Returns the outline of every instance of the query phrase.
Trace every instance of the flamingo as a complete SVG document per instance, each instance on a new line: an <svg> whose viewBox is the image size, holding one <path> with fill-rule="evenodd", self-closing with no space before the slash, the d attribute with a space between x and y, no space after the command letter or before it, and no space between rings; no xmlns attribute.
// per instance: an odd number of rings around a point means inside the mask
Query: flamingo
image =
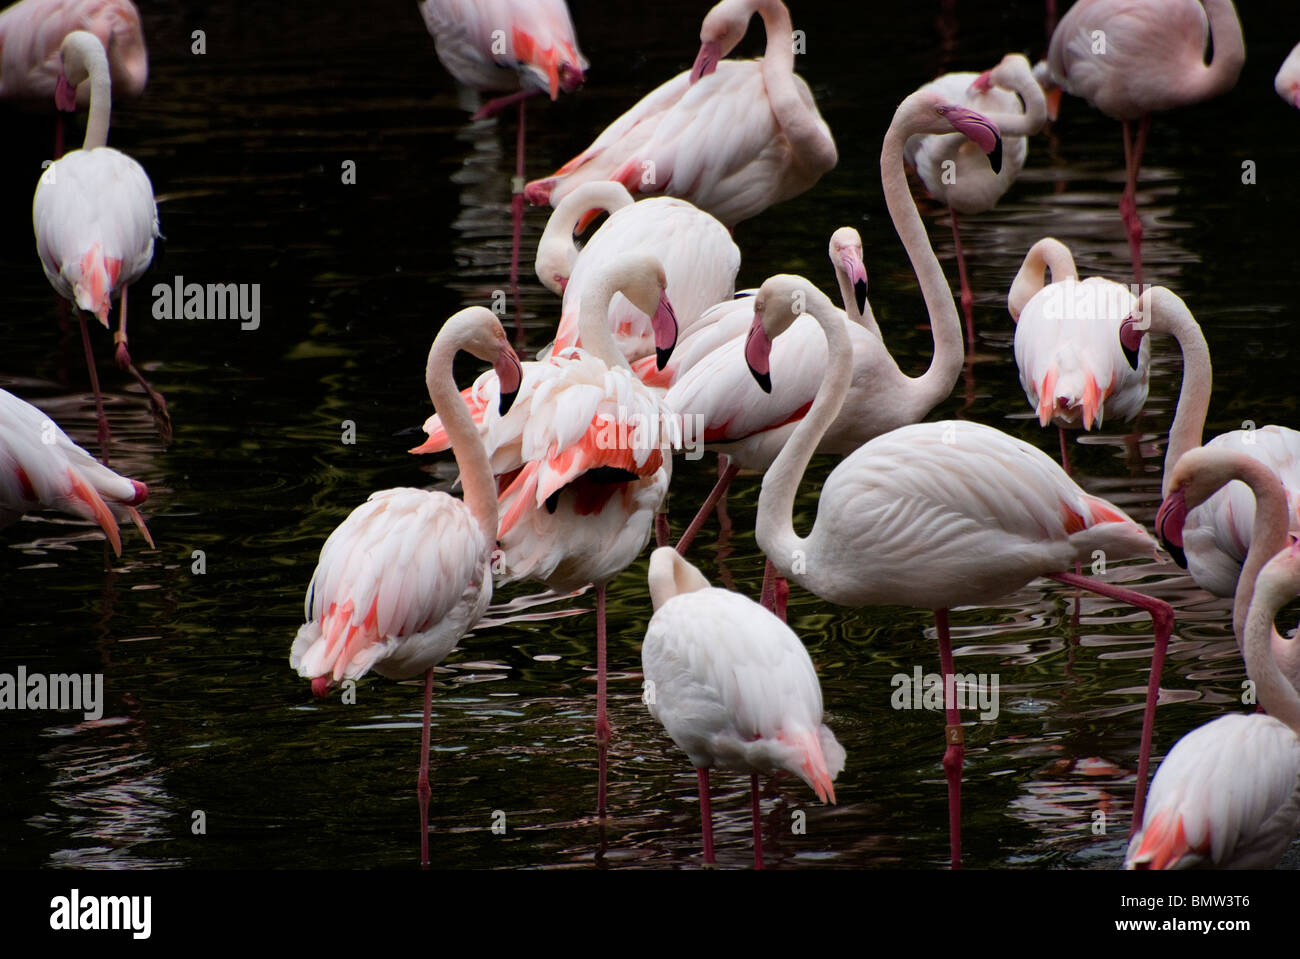
<svg viewBox="0 0 1300 959"><path fill-rule="evenodd" d="M499 375L501 410L508 410L521 381L521 365L492 311L472 306L448 318L432 344L425 369L429 396L447 426L464 489L463 501L438 491L403 488L378 491L351 513L326 541L306 594L303 624L291 645L290 664L302 677L310 678L314 695L325 697L330 687L344 680L360 678L372 669L390 680L424 675L424 705L420 767L417 790L421 824L421 865L428 865L428 772L433 670L484 615L492 594L492 557L496 542L498 517L495 487L485 450L454 384L453 359L461 349L492 365Z"/></svg>
<svg viewBox="0 0 1300 959"><path fill-rule="evenodd" d="M516 305L516 335L520 334L518 301L518 272L523 215L525 164L525 100L545 91L554 102L561 91L572 94L582 86L589 63L580 51L573 22L564 0L420 0L418 6L441 62L462 87L462 103L475 110L472 120L493 116L515 104L518 112L515 175L512 188L512 237L510 279L513 300ZM464 91L496 91L514 90L479 107L476 97Z"/></svg>
<svg viewBox="0 0 1300 959"><path fill-rule="evenodd" d="M1246 56L1241 26L1233 0L1102 0L1078 0L1062 18L1052 36L1047 59L1052 81L1069 93L1084 98L1103 113L1122 122L1127 182L1118 206L1127 232L1135 283L1142 285L1141 242L1143 231L1137 208L1138 177L1153 112L1188 105L1226 93L1235 86ZM1213 40L1213 59L1208 65L1203 61L1209 41Z"/></svg>
<svg viewBox="0 0 1300 959"><path fill-rule="evenodd" d="M750 773L755 868L763 868L758 777L791 773L806 782L822 802L835 803L833 781L844 767L845 751L823 720L821 688L808 652L794 632L770 612L741 594L713 587L699 571L670 547L655 549L650 558L648 581L654 613L646 628L642 657L648 709L697 769L705 863L714 863L709 768Z"/></svg>
<svg viewBox="0 0 1300 959"><path fill-rule="evenodd" d="M1298 44L1284 61L1275 78L1275 89L1279 96L1291 106L1300 108L1300 44Z"/></svg>
<svg viewBox="0 0 1300 959"><path fill-rule="evenodd" d="M92 312L107 329L112 298L120 298L115 358L119 368L132 374L146 391L165 445L170 442L171 428L165 400L152 389L132 361L127 348L127 288L149 268L159 227L151 182L138 162L106 145L110 114L111 83L107 55L97 36L85 31L75 31L65 38L60 48L63 66L57 98L67 106L78 84L89 78L91 86L90 114L82 149L70 152L46 168L38 183L33 204L33 222L37 248L46 276L57 292L83 310ZM107 465L110 434L84 314L79 313L83 343L96 404L100 453Z"/></svg>
<svg viewBox="0 0 1300 959"><path fill-rule="evenodd" d="M148 59L139 12L131 0L22 0L0 11L0 99L47 103L54 98L61 70L60 48L65 36L80 29L96 35L107 52L113 88L119 97L137 98L147 85ZM74 110L76 104L89 104L90 84L78 86L76 100L61 96L57 104L61 110ZM56 123L55 159L63 154L63 125Z"/></svg>
<svg viewBox="0 0 1300 959"><path fill-rule="evenodd" d="M991 123L973 110L946 103L938 93L924 89L913 95L907 115L900 109L886 135L879 165L888 211L918 276L931 324L934 352L928 371L914 379L903 374L883 344L874 317L861 328L847 324L854 365L852 399L818 449L822 452L849 453L871 437L922 418L950 393L964 362L962 332L952 295L908 187L904 170L905 124L921 125L920 115L928 108L939 119L923 124L936 132L962 133L999 162L1000 138ZM736 339L696 363L672 385L666 401L684 415L703 415L705 441L726 442L718 450L732 459L677 546L683 552L742 465L766 471L813 401L825 370L825 340L810 319L792 327L788 346L777 344L789 372L778 393L770 397L750 383L737 361L744 342ZM832 236L831 255L847 308L869 315L860 240L853 231ZM774 569L768 564L764 582L774 581Z"/></svg>
<svg viewBox="0 0 1300 959"><path fill-rule="evenodd" d="M563 298L564 306L552 350L559 351L582 344L578 332L578 315L585 288L614 258L637 250L654 256L663 266L668 284L666 293L673 306L682 339L699 326L702 316L711 305L732 298L741 255L727 230L718 220L687 202L673 197L655 197L635 202L622 184L611 181L594 181L580 186L563 199L552 214L537 248L536 271L541 282ZM659 362L652 329L644 316L619 293L612 302L608 320L621 351L630 363L648 356ZM612 215L578 252L572 238L585 214L608 209Z"/></svg>
<svg viewBox="0 0 1300 959"><path fill-rule="evenodd" d="M1148 332L1175 336L1183 356L1183 375L1174 419L1170 428L1163 469L1162 496L1170 496L1175 468L1187 452L1201 446L1212 383L1212 367L1204 336L1186 303L1166 287L1152 287L1143 292L1131 317L1120 325L1119 340L1132 365ZM1198 585L1217 596L1232 596L1236 591L1250 540L1255 503L1243 484L1234 483L1187 513L1182 553L1172 554L1187 568ZM1211 439L1205 446L1244 453L1262 462L1278 475L1286 490L1288 523L1292 532L1300 533L1300 431L1280 426L1260 426L1248 421L1243 429L1229 431Z"/></svg>
<svg viewBox="0 0 1300 959"><path fill-rule="evenodd" d="M636 194L667 194L686 199L731 228L772 205L805 192L836 164L837 154L831 131L819 113L807 84L794 73L794 40L791 16L781 0L722 0L708 12L701 27L701 48L691 71L682 73L658 87L600 134L590 147L547 178L528 183L525 193L530 203L555 205L580 184L595 180L618 180ZM764 58L754 61L721 60L741 41L755 12L762 18L768 40Z"/></svg>
<svg viewBox="0 0 1300 959"><path fill-rule="evenodd" d="M1224 868L1270 868L1276 866L1300 829L1300 696L1274 660L1274 649L1295 644L1278 634L1273 621L1283 605L1300 594L1300 543L1295 542L1272 557L1259 573L1244 625L1244 651L1248 674L1256 685L1258 701L1269 714L1228 714L1196 729L1178 741L1160 766L1153 781L1143 829L1131 838L1125 861L1127 869Z"/></svg>
<svg viewBox="0 0 1300 959"><path fill-rule="evenodd" d="M122 555L118 516L130 517L152 548L154 542L136 507L143 503L149 494L146 484L120 475L101 464L76 444L41 410L6 391L0 389L0 529L9 526L26 513L43 508L68 512L99 524L117 556Z"/></svg>
<svg viewBox="0 0 1300 959"><path fill-rule="evenodd" d="M999 169L993 169L974 143L953 133L913 136L905 148L905 160L916 169L930 195L948 207L956 251L968 345L974 346L973 303L959 231L958 214L975 214L990 211L1018 178L1027 156L1028 136L1040 132L1047 119L1047 103L1028 59L1020 54L1008 54L993 68L978 74L967 72L946 74L921 87L938 94L946 100L982 113L998 125L1003 147Z"/></svg>
<svg viewBox="0 0 1300 959"><path fill-rule="evenodd" d="M1154 554L1153 541L1137 523L1111 504L1085 493L1045 454L990 427L956 421L905 426L871 440L841 462L822 485L816 525L806 538L794 533L792 513L799 480L850 388L852 360L845 326L826 297L801 278L784 276L767 279L755 300L755 320L745 350L746 361L759 383L771 381L771 341L793 324L797 306L814 315L828 342L827 374L813 404L767 472L759 499L755 539L778 573L828 601L842 605L904 604L934 610L946 685L953 671L946 610L991 601L1043 575L1140 607L1152 615L1156 634L1140 752L1135 819L1141 815L1159 675L1172 624L1172 611L1167 603L1060 571L1101 549L1111 559ZM881 162L911 132L938 132L944 122L961 130L983 120L971 111L951 106L937 108L935 94L917 93L902 102L887 136ZM964 751L958 710L949 702L945 767L948 783L952 865L960 865L960 778ZM868 565L845 560L862 555L875 557Z"/></svg>
<svg viewBox="0 0 1300 959"><path fill-rule="evenodd" d="M1134 312L1138 300L1128 288L1098 276L1079 281L1070 249L1054 238L1043 238L1030 249L1012 285L1008 298L1008 309L1015 323L1014 353L1025 395L1043 427L1054 421L1058 428L1063 466L1069 470L1065 428L1090 430L1108 417L1132 421L1145 406L1149 385L1150 348L1145 340L1139 349L1136 368L1131 366L1118 340L1119 325ZM1044 269L1050 270L1052 282L1044 287Z"/></svg>

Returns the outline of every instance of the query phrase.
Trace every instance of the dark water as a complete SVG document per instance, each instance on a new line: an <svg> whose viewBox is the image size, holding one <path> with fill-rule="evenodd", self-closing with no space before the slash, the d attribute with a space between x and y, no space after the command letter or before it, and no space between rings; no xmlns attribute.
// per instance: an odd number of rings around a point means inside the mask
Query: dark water
<svg viewBox="0 0 1300 959"><path fill-rule="evenodd" d="M412 4L360 15L354 3L246 5L238 12L195 4L143 4L152 70L144 98L117 106L110 141L145 164L159 196L164 241L134 296L133 353L172 406L176 443L161 449L140 392L111 366L109 336L93 329L109 399L117 468L148 483L152 551L131 531L117 561L90 527L54 516L30 517L3 533L0 671L103 672L106 708L95 723L64 712L0 715L0 866L409 866L414 863L420 686L367 677L354 705L316 701L286 661L321 542L373 489L449 483L451 457L420 463L396 433L428 415L421 370L442 318L504 286L509 253L508 181L513 165L514 122L468 123ZM593 598L499 610L439 669L434 705L431 857L439 867L694 866L699 856L693 771L640 705L639 644L650 609L641 561L611 586L612 817L602 836L595 823ZM1076 626L1073 591L1043 580L991 607L953 613L958 670L1001 676L1001 716L966 728L965 846L970 867L1111 868L1121 863L1151 644L1146 618L1090 597ZM1232 95L1156 119L1141 188L1148 280L1179 291L1202 322L1217 369L1207 436L1251 421L1295 426L1295 168L1300 116L1272 93L1272 76L1300 32L1291 4L1245 3L1248 64ZM793 4L809 50L799 64L839 142L841 164L811 192L739 226L743 287L776 272L803 272L829 288L826 239L846 222L862 231L876 315L904 369L923 369L931 347L919 293L883 205L878 170L879 143L897 101L940 71L991 67L1005 51L1043 52L1042 4L1021 0L994 14L961 11L941 29L937 2L908 4ZM765 803L768 862L783 867L942 867L948 854L940 716L890 708L891 675L939 668L930 615L902 608L834 608L795 588L789 614L820 670L830 723L849 752L834 808L819 807L798 783ZM963 222L978 307L979 362L934 416L961 415L1008 430L1055 453L1056 437L1033 421L1017 381L1004 295L1027 247L1049 233L1071 245L1082 272L1126 280L1129 256L1116 209L1123 170L1118 125L1069 98L1052 137L1032 140L1027 170L996 211ZM30 197L52 134L47 118L6 114L0 269L6 332L0 384L45 408L78 442L94 446L94 422L78 338L41 273L30 233ZM531 108L529 175L552 171L652 86L691 63L706 2L641 5L634 24L595 0L570 4L593 70L582 94ZM1157 712L1156 751L1237 704L1244 671L1231 636L1227 602L1207 596L1169 562L1114 568L1112 577L1174 602L1179 617ZM1158 504L1162 446L1179 379L1173 342L1159 342L1138 460L1127 451L1119 423L1072 447L1077 479L1149 525ZM153 320L146 312L154 282L260 283L261 327L243 332L237 321ZM756 595L762 566L751 532L758 482L744 477L730 500L737 533L723 544L709 527L691 556L712 579ZM720 862L749 863L746 781L714 776ZM676 471L671 512L678 531L713 480L712 457ZM529 278L522 287L531 345L541 346L556 317L554 299ZM935 246L956 280L946 219L929 215ZM807 523L829 463L816 463L800 504ZM525 224L528 256L546 217L534 210ZM497 593L499 606L533 592L519 586ZM1258 184L1241 184L1242 161L1256 162ZM206 55L189 52L194 29L206 31ZM807 811L807 834L791 832L794 810ZM356 162L356 184L340 182L346 160ZM741 52L762 50L757 23ZM1107 833L1093 835L1095 811L1107 814ZM495 811L505 812L506 835L491 832ZM342 443L343 421L355 423L356 443Z"/></svg>

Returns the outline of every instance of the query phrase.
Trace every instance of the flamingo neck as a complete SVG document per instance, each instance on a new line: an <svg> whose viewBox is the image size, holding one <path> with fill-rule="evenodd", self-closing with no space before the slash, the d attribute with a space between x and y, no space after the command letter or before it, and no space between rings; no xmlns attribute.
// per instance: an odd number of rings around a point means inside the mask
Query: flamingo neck
<svg viewBox="0 0 1300 959"><path fill-rule="evenodd" d="M759 498L755 534L759 546L782 575L799 582L806 565L798 563L800 572L795 572L796 559L806 558L809 538L800 538L793 528L793 509L799 483L824 434L840 411L851 384L853 372L853 353L843 317L826 296L810 284L805 283L806 309L820 325L826 337L828 362L825 377L808 412L795 429L764 477Z"/></svg>
<svg viewBox="0 0 1300 959"><path fill-rule="evenodd" d="M449 439L460 474L465 503L488 544L495 545L498 537L498 509L495 482L487 453L464 399L459 393L454 379L453 358L461 348L461 336L445 342L441 337L435 340L426 365L426 384L429 396Z"/></svg>
<svg viewBox="0 0 1300 959"><path fill-rule="evenodd" d="M796 164L814 167L820 172L833 167L838 159L834 142L823 128L815 107L811 109L801 94L794 73L795 58L793 24L788 10L780 0L756 0L755 9L763 20L766 36L765 53L760 63L765 89L773 116L788 141L798 147L791 158Z"/></svg>
<svg viewBox="0 0 1300 959"><path fill-rule="evenodd" d="M1144 292L1139 302L1139 315L1150 317L1151 331L1173 335L1179 344L1183 360L1182 380L1174 419L1170 429L1164 465L1164 478L1162 484L1162 497L1168 495L1173 471L1179 459L1189 450L1201 446L1212 383L1212 368L1208 348L1202 331L1184 302L1175 294L1163 287L1154 287Z"/></svg>
<svg viewBox="0 0 1300 959"><path fill-rule="evenodd" d="M669 547L661 547L651 554L648 573L648 583L653 609L657 610L670 599L676 596L710 587L708 580L691 564Z"/></svg>
<svg viewBox="0 0 1300 959"><path fill-rule="evenodd" d="M1274 621L1278 612L1296 593L1295 584L1280 582L1274 577L1264 577L1245 620L1243 650L1248 675L1256 684L1258 699L1270 716L1284 723L1300 736L1300 696L1284 674L1274 658L1273 651L1281 644L1289 643L1275 630Z"/></svg>
<svg viewBox="0 0 1300 959"><path fill-rule="evenodd" d="M927 132L919 124L918 107L912 106L897 113L884 139L880 160L882 182L888 210L920 284L931 326L934 349L931 364L924 374L909 380L914 401L927 411L949 395L964 363L964 338L951 289L935 254L907 183L903 162L905 144L912 133Z"/></svg>
<svg viewBox="0 0 1300 959"><path fill-rule="evenodd" d="M1031 136L1041 131L1047 120L1047 103L1041 87L1034 77L1028 61L1017 59L1009 66L1004 68L997 86L1014 92L1019 95L1024 105L1023 111L1008 113L986 112L985 115L997 125L1003 137Z"/></svg>
<svg viewBox="0 0 1300 959"><path fill-rule="evenodd" d="M539 280L553 292L562 295L562 291L554 288L554 278L542 275L547 261L562 260L566 266L566 276L570 274L580 251L574 239L574 233L579 223L589 211L597 210L614 213L633 203L633 199L622 184L616 181L598 181L585 184L562 199L548 220L538 244L538 251L535 262L538 267Z"/></svg>
<svg viewBox="0 0 1300 959"><path fill-rule="evenodd" d="M1233 628L1240 648L1243 643L1245 623L1260 571L1269 560L1286 546L1289 516L1285 491L1280 480L1271 468L1250 456L1241 453L1236 459L1235 477L1249 486L1255 498L1255 511L1249 548L1240 573L1233 609Z"/></svg>
<svg viewBox="0 0 1300 959"><path fill-rule="evenodd" d="M1213 60L1207 65L1198 63L1184 79L1189 97L1193 101L1211 98L1226 92L1235 86L1245 61L1245 50L1241 24L1232 0L1203 0L1213 45Z"/></svg>
<svg viewBox="0 0 1300 959"><path fill-rule="evenodd" d="M1017 321L1025 306L1044 286L1044 271L1050 271L1050 283L1057 283L1067 279L1077 279L1077 271L1070 250L1062 243L1052 238L1045 238L1035 243L1031 248L1014 280L1008 296L1008 310Z"/></svg>
<svg viewBox="0 0 1300 959"><path fill-rule="evenodd" d="M91 56L87 64L91 89L87 126L82 148L87 150L106 146L110 123L111 105L111 76L105 58Z"/></svg>
<svg viewBox="0 0 1300 959"><path fill-rule="evenodd" d="M614 270L598 276L590 287L583 293L579 309L578 332L582 348L611 368L622 367L631 370L630 365L614 339L609 327L608 315L613 298L626 283L627 277L623 271Z"/></svg>

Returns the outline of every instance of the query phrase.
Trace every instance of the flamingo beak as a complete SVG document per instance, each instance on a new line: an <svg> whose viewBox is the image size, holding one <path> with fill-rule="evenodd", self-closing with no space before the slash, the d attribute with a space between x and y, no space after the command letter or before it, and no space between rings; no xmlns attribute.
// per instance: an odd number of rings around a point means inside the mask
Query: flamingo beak
<svg viewBox="0 0 1300 959"><path fill-rule="evenodd" d="M980 94L987 93L992 87L991 70L986 70L980 74L972 84L969 89L969 94Z"/></svg>
<svg viewBox="0 0 1300 959"><path fill-rule="evenodd" d="M713 73L722 57L721 45L720 41L709 41L702 44L690 74L690 84L694 85L700 79Z"/></svg>
<svg viewBox="0 0 1300 959"><path fill-rule="evenodd" d="M1053 86L1044 93L1049 121L1056 121L1058 117L1063 91L1061 87Z"/></svg>
<svg viewBox="0 0 1300 959"><path fill-rule="evenodd" d="M1188 510L1185 501L1185 489L1179 489L1169 495L1164 501L1159 509L1155 522L1155 530L1162 546L1170 555L1180 568L1187 569L1187 559L1184 549L1183 530Z"/></svg>
<svg viewBox="0 0 1300 959"><path fill-rule="evenodd" d="M1130 316L1121 322L1119 334L1121 348L1128 363L1133 370L1137 370L1139 363L1139 350L1146 330L1139 329L1134 317Z"/></svg>
<svg viewBox="0 0 1300 959"><path fill-rule="evenodd" d="M76 89L69 81L64 73L60 72L56 81L55 100L57 109L66 112L76 112Z"/></svg>
<svg viewBox="0 0 1300 959"><path fill-rule="evenodd" d="M848 247L841 252L841 263L853 289L859 315L865 311L867 296L867 277L861 249L856 247Z"/></svg>
<svg viewBox="0 0 1300 959"><path fill-rule="evenodd" d="M312 694L318 698L327 698L332 684L331 677L327 674L323 674L314 678L311 682Z"/></svg>
<svg viewBox="0 0 1300 959"><path fill-rule="evenodd" d="M657 370L664 370L677 343L678 335L678 323L673 309L665 291L661 295L658 306L651 321L655 339Z"/></svg>
<svg viewBox="0 0 1300 959"><path fill-rule="evenodd" d="M745 343L744 353L747 364L756 382L764 392L770 394L772 390L770 374L770 353L772 344L763 325L761 314L756 312Z"/></svg>
<svg viewBox="0 0 1300 959"><path fill-rule="evenodd" d="M950 105L942 108L941 112L956 131L961 133L973 142L989 156L991 165L996 175L1002 171L1002 140L997 125L987 117L975 111L961 106Z"/></svg>
<svg viewBox="0 0 1300 959"><path fill-rule="evenodd" d="M498 376L500 397L499 402L499 413L504 416L509 411L518 395L522 379L522 366L516 354L507 344L494 364L494 369Z"/></svg>

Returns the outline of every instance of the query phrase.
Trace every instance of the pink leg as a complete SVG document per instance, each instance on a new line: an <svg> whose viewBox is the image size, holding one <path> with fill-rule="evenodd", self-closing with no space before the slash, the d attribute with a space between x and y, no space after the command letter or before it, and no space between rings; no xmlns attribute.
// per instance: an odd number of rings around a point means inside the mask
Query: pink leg
<svg viewBox="0 0 1300 959"><path fill-rule="evenodd" d="M962 771L964 763L964 738L959 711L956 706L955 698L951 703L946 700L946 692L949 687L949 679L954 673L948 622L948 610L935 610L935 617L939 643L941 670L944 679L946 724L945 735L947 745L942 763L946 774L948 789L951 867L958 870L961 866L961 811L960 798Z"/></svg>
<svg viewBox="0 0 1300 959"><path fill-rule="evenodd" d="M1070 573L1054 573L1047 578L1082 588L1134 606L1144 610L1152 617L1155 637L1141 739L1137 785L1130 836L1141 826L1148 780L1148 773L1155 709L1159 694L1160 678L1174 620L1172 608L1168 603L1133 591Z"/></svg>
<svg viewBox="0 0 1300 959"><path fill-rule="evenodd" d="M1068 447L1065 430L1058 425L1058 431L1060 443L1061 460L1063 468L1067 475L1070 475L1070 469L1068 453Z"/></svg>
<svg viewBox="0 0 1300 959"><path fill-rule="evenodd" d="M787 607L789 591L788 581L780 575L775 575L772 590L773 605L772 610L782 622L787 622Z"/></svg>
<svg viewBox="0 0 1300 959"><path fill-rule="evenodd" d="M417 794L420 813L421 841L421 868L428 868L428 807L431 791L428 776L429 768L431 705L433 683L433 670L431 666L425 675L423 726L421 740L421 754L419 772L417 783Z"/></svg>
<svg viewBox="0 0 1300 959"><path fill-rule="evenodd" d="M973 307L973 296L969 284L963 250L960 238L957 213L949 207L949 211L955 245L961 290L960 297L961 304L965 317L968 348L974 349Z"/></svg>
<svg viewBox="0 0 1300 959"><path fill-rule="evenodd" d="M518 102L518 122L516 152L516 169L512 187L512 238L510 278L512 301L515 312L515 338L517 343L522 344L524 339L521 308L518 289L519 263L525 197L523 193L525 181L525 98L521 97Z"/></svg>
<svg viewBox="0 0 1300 959"><path fill-rule="evenodd" d="M655 523L655 531L656 547L662 547L668 545L671 535L668 517L666 512L661 512L656 514Z"/></svg>
<svg viewBox="0 0 1300 959"><path fill-rule="evenodd" d="M607 757L608 747L611 737L611 730L607 716L607 677L606 624L605 608L606 604L605 587L599 586L596 593L598 622L597 627L597 694L598 698L596 732L599 758L598 815L602 817L606 814L607 802Z"/></svg>
<svg viewBox="0 0 1300 959"><path fill-rule="evenodd" d="M754 862L756 871L764 868L762 849L762 837L759 792L759 779L757 774L751 774L752 827L754 848Z"/></svg>
<svg viewBox="0 0 1300 959"><path fill-rule="evenodd" d="M718 501L716 509L718 517L720 530L720 538L732 532L732 528L727 508L726 490L724 490ZM718 458L718 470L719 479L731 464L731 457L721 453Z"/></svg>
<svg viewBox="0 0 1300 959"><path fill-rule="evenodd" d="M776 576L776 571L774 566L769 559L765 559L764 576L760 593L760 605L767 609L771 610L774 602L774 580Z"/></svg>
<svg viewBox="0 0 1300 959"><path fill-rule="evenodd" d="M706 498L700 509L676 545L676 549L679 555L684 555L686 550L717 504L724 494L731 481L739 471L739 466L733 463L729 463L725 470L721 473L717 482Z"/></svg>
<svg viewBox="0 0 1300 959"><path fill-rule="evenodd" d="M702 830L704 853L704 860L706 864L715 864L710 796L708 772L708 768L699 768L697 772L697 776L701 813Z"/></svg>
<svg viewBox="0 0 1300 959"><path fill-rule="evenodd" d="M131 373L144 390L149 399L150 408L164 446L170 446L172 439L172 426L165 399L153 389L137 368L133 364L127 348L127 287L122 287L119 309L119 328L115 335L116 348L115 357L117 364L123 371Z"/></svg>
<svg viewBox="0 0 1300 959"><path fill-rule="evenodd" d="M1129 120L1122 121L1126 171L1126 182L1119 209L1127 232L1133 269L1134 281L1140 286L1142 281L1141 244L1143 230L1137 207L1136 196L1141 160L1150 126L1150 114L1139 121L1136 139L1134 144Z"/></svg>
<svg viewBox="0 0 1300 959"><path fill-rule="evenodd" d="M76 312L80 323L83 345L85 352L90 382L92 387L96 406L98 431L97 435L101 461L105 466L109 466L109 461L111 437L108 422L103 407L103 403L93 351L89 336L84 312L77 308Z"/></svg>
<svg viewBox="0 0 1300 959"><path fill-rule="evenodd" d="M492 117L512 106L542 91L536 88L527 88L508 95L490 100L472 115L471 119L476 121Z"/></svg>

